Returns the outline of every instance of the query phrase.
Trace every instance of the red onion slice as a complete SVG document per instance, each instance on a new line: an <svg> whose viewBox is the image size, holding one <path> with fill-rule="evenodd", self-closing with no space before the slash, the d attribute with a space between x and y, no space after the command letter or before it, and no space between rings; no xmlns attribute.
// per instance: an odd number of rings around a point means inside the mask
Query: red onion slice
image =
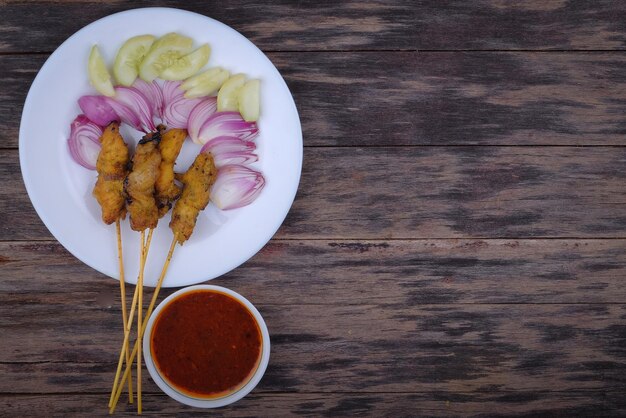
<svg viewBox="0 0 626 418"><path fill-rule="evenodd" d="M108 103L105 96L86 95L81 97L78 101L79 106L87 118L99 126L105 126L114 121L119 121L119 117L114 110Z"/></svg>
<svg viewBox="0 0 626 418"><path fill-rule="evenodd" d="M246 165L258 161L258 155L254 153L256 146L254 142L242 140L236 137L223 136L215 138L208 142L202 147L201 152L210 152L214 158L215 164L218 168L227 165Z"/></svg>
<svg viewBox="0 0 626 418"><path fill-rule="evenodd" d="M168 81L164 84L163 89L164 104L163 119L164 123L170 128L187 129L189 116L194 107L200 103L204 98L188 99L184 97L184 91L179 88L181 83Z"/></svg>
<svg viewBox="0 0 626 418"><path fill-rule="evenodd" d="M163 114L163 106L164 99L162 90L158 83L155 81L149 83L145 81L138 77L133 84L132 87L136 89L144 95L148 101L151 106L153 113L153 115L161 119Z"/></svg>
<svg viewBox="0 0 626 418"><path fill-rule="evenodd" d="M129 125L137 130L142 130L141 123L138 116L130 109L126 106L116 101L110 97L104 97L107 102L113 109L118 116L121 122Z"/></svg>
<svg viewBox="0 0 626 418"><path fill-rule="evenodd" d="M202 145L213 139L222 136L234 136L242 140L251 141L255 139L259 132L256 122L246 122L238 112L217 112L210 116L203 125L198 134L198 140Z"/></svg>
<svg viewBox="0 0 626 418"><path fill-rule="evenodd" d="M101 148L100 139L103 132L102 128L88 119L85 115L82 114L77 116L71 124L70 136L68 140L69 151L72 158L75 162L88 169L95 170L98 157Z"/></svg>
<svg viewBox="0 0 626 418"><path fill-rule="evenodd" d="M211 199L216 206L222 210L229 210L239 208L247 205L254 201L265 185L265 179L261 173L240 165L227 165L219 169L217 179L211 191Z"/></svg>
<svg viewBox="0 0 626 418"><path fill-rule="evenodd" d="M139 123L134 125L138 130L142 130L147 133L155 131L156 129L153 119L153 114L152 107L145 95L138 90L132 87L127 87L119 86L115 88L116 94L112 99L128 108L131 112L135 114Z"/></svg>
<svg viewBox="0 0 626 418"><path fill-rule="evenodd" d="M217 111L217 101L216 97L208 97L200 102L194 107L189 115L187 128L189 135L193 142L199 144L198 135L201 128L208 118Z"/></svg>
<svg viewBox="0 0 626 418"><path fill-rule="evenodd" d="M164 107L169 103L180 97L184 95L184 90L180 89L181 81L165 81L162 87L162 91L164 103Z"/></svg>

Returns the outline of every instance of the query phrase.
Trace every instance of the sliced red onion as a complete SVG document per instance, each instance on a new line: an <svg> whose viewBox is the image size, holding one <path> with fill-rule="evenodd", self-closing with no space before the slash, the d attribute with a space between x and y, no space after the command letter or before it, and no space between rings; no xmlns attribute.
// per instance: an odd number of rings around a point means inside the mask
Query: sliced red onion
<svg viewBox="0 0 626 418"><path fill-rule="evenodd" d="M125 123L138 130L142 130L141 123L138 116L130 109L126 106L110 97L105 97L106 102L110 105L118 116L122 123Z"/></svg>
<svg viewBox="0 0 626 418"><path fill-rule="evenodd" d="M155 131L156 129L153 119L153 112L152 107L145 95L138 90L132 87L127 87L119 86L115 88L116 94L112 99L128 108L130 110L136 115L139 122L138 127L134 125L138 130L142 130L147 133Z"/></svg>
<svg viewBox="0 0 626 418"><path fill-rule="evenodd" d="M256 146L254 142L242 140L236 137L223 136L215 138L208 142L202 147L201 152L210 152L214 158L215 164L218 168L227 165L246 165L258 161L258 155L254 153Z"/></svg>
<svg viewBox="0 0 626 418"><path fill-rule="evenodd" d="M164 106L178 98L184 95L184 90L180 89L181 81L165 81L161 89L163 94Z"/></svg>
<svg viewBox="0 0 626 418"><path fill-rule="evenodd" d="M259 131L256 122L246 122L238 112L217 112L210 116L203 125L199 132L198 137L199 143L204 144L210 140L222 136L234 136L247 141L251 141L255 139Z"/></svg>
<svg viewBox="0 0 626 418"><path fill-rule="evenodd" d="M216 112L217 108L217 101L216 97L208 97L194 107L189 115L187 128L189 135L193 142L200 144L198 137L199 132L202 126L208 118L210 116Z"/></svg>
<svg viewBox="0 0 626 418"><path fill-rule="evenodd" d="M161 119L163 114L163 101L164 103L163 93L159 84L155 81L149 83L145 81L138 77L133 84L132 87L139 91L147 98L148 102L151 106L154 115Z"/></svg>
<svg viewBox="0 0 626 418"><path fill-rule="evenodd" d="M200 103L204 98L188 99L184 97L184 91L179 88L181 82L169 82L169 81L164 84L163 89L164 105L163 118L164 123L170 128L187 129L189 116L194 107Z"/></svg>
<svg viewBox="0 0 626 418"><path fill-rule="evenodd" d="M119 117L114 110L108 103L105 96L86 95L81 97L78 101L79 106L87 118L99 126L105 126L114 121L119 121Z"/></svg>
<svg viewBox="0 0 626 418"><path fill-rule="evenodd" d="M103 132L102 128L91 121L84 115L82 114L77 116L71 124L71 129L70 136L68 140L68 145L71 157L75 162L88 169L95 170L98 156L101 148L100 139Z"/></svg>
<svg viewBox="0 0 626 418"><path fill-rule="evenodd" d="M211 199L218 208L224 210L229 210L239 208L250 204L259 194L265 184L265 180L262 174L258 172L241 165L227 165L219 169L217 179L211 191Z"/></svg>

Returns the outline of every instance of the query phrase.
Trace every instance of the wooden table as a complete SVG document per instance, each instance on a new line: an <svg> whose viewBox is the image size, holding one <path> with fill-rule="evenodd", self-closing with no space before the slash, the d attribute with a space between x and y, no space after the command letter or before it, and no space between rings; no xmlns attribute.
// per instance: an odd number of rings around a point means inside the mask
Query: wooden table
<svg viewBox="0 0 626 418"><path fill-rule="evenodd" d="M272 241L249 262L211 283L227 286L249 297L266 317L273 344L269 369L257 389L242 401L210 414L229 416L407 416L494 415L625 416L626 408L626 3L619 1L444 1L282 2L274 5L242 0L215 3L199 0L159 2L203 13L234 27L263 49L285 77L299 107L304 135L304 166L298 196L287 219ZM117 283L82 264L55 241L33 210L21 179L17 149L20 114L29 85L49 54L65 39L86 24L111 13L154 3L146 1L0 1L0 416L104 416L120 342L121 324ZM205 414L169 399L146 376L144 414Z"/></svg>

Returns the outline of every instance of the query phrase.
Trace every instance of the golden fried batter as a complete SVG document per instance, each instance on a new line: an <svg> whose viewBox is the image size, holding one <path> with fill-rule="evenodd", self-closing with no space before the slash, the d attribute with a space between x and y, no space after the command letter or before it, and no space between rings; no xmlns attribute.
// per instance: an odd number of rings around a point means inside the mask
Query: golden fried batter
<svg viewBox="0 0 626 418"><path fill-rule="evenodd" d="M100 139L102 147L98 157L96 167L98 174L98 178L93 191L94 196L100 205L102 210L102 220L107 224L111 224L117 220L125 217L125 203L126 197L123 184L128 172L129 152L128 147L119 132L119 122L113 122L106 127Z"/></svg>
<svg viewBox="0 0 626 418"><path fill-rule="evenodd" d="M136 231L142 231L148 228L152 229L156 227L158 220L158 211L155 198L154 199L155 185L159 172L159 167L161 160L161 155L158 149L158 143L160 139L161 131L161 127L160 130L146 135L139 143L136 148L132 161L132 168L126 182L126 190L129 200L128 209L130 216L130 224L132 229Z"/></svg>
<svg viewBox="0 0 626 418"><path fill-rule="evenodd" d="M183 188L181 196L174 206L170 226L179 244L183 244L191 235L195 226L197 217L200 211L204 209L208 204L210 199L210 190L217 177L217 172L212 155L208 153L200 153L196 158L191 167L179 178L183 184Z"/></svg>
<svg viewBox="0 0 626 418"><path fill-rule="evenodd" d="M159 148L161 155L161 161L159 169L159 174L155 185L156 191L156 199L160 217L164 216L172 206L172 202L179 197L182 189L174 181L174 165L182 147L183 143L187 136L187 131L183 129L171 129L162 135L161 141L159 144Z"/></svg>

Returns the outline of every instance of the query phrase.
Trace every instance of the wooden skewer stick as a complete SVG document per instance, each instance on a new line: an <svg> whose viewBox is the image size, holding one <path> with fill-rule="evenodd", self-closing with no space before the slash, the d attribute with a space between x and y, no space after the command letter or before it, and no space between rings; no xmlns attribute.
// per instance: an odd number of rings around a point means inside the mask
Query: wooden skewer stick
<svg viewBox="0 0 626 418"><path fill-rule="evenodd" d="M167 257L164 264L156 286L150 303L146 313L146 318L149 318L154 308L161 287L172 257L177 242L178 242L176 235L173 239L169 249ZM141 348L136 340L130 357L131 359L131 364L127 364L124 374L122 376L118 386L112 403L110 406L109 413L111 414L114 412L126 380L129 379L132 363L139 350L143 349ZM142 336L147 326L147 322L144 322L142 326L141 333Z"/></svg>
<svg viewBox="0 0 626 418"><path fill-rule="evenodd" d="M120 222L119 217L116 221L117 247L118 253L119 275L121 299L121 305L123 324L124 330L126 329L128 322L126 305L125 277L124 272L123 255L121 233ZM130 404L133 404L133 399L132 376L128 381L128 399ZM126 364L128 364L130 357L130 350L127 344L125 355Z"/></svg>
<svg viewBox="0 0 626 418"><path fill-rule="evenodd" d="M141 347L143 318L143 285L145 262L145 258L142 253L140 260L140 265L139 276L137 286L139 294L138 299L138 306L139 304L137 319L137 336L136 343ZM136 386L137 394L137 411L138 415L141 415L142 409L141 383L142 373L142 352L140 349L137 354L137 388ZM141 230L141 242L143 249L144 247L145 231Z"/></svg>
<svg viewBox="0 0 626 418"><path fill-rule="evenodd" d="M126 328L124 330L124 339L120 353L116 374L113 384L113 387L109 402L109 408L113 401L114 395L117 389L117 385L121 371L124 360L124 354L129 344L129 338L137 302L138 294L136 286L134 293L128 320ZM127 365L131 364L130 359L126 361Z"/></svg>
<svg viewBox="0 0 626 418"><path fill-rule="evenodd" d="M121 373L122 367L124 360L124 354L129 347L130 333L138 300L138 285L135 289L127 323L127 325L124 331L124 339L120 353L116 373L114 380L109 402L109 407L112 405L114 396L118 387L119 378ZM143 240L142 238L140 249L140 268L141 270L142 260L146 259L148 254L152 237L153 229L150 229L147 240L144 246ZM129 360L127 360L127 367L130 367L135 356L130 356Z"/></svg>

